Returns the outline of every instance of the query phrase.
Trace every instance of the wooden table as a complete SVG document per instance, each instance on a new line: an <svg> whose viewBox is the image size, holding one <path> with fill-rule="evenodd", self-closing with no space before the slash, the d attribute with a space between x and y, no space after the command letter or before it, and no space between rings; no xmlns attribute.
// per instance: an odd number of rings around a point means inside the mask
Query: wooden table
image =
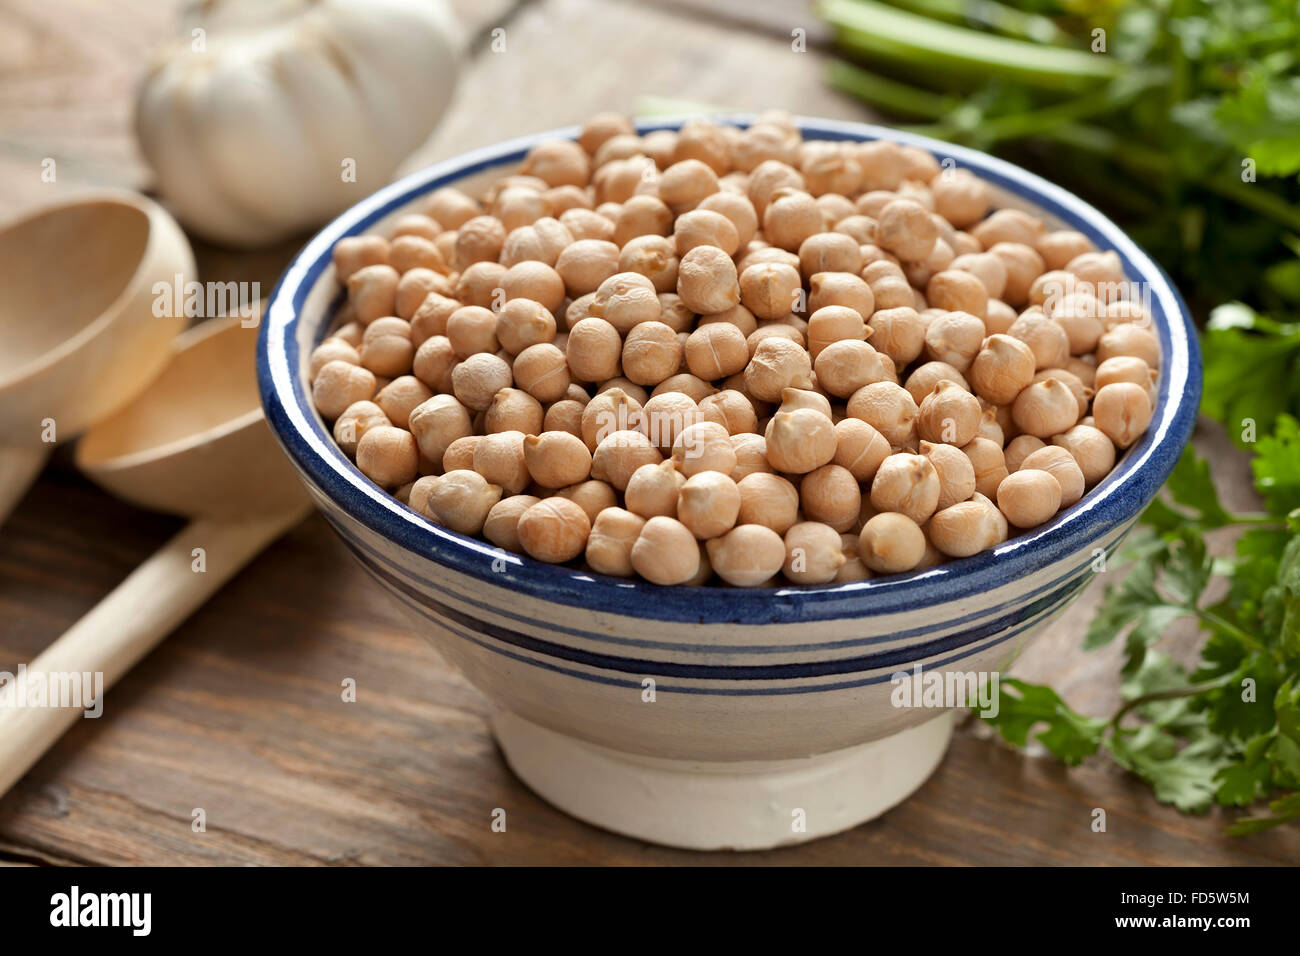
<svg viewBox="0 0 1300 956"><path fill-rule="evenodd" d="M103 719L81 721L0 803L0 862L127 864L615 864L638 863L871 864L1211 864L1295 862L1300 842L1294 829L1241 840L1221 835L1228 816L1187 817L1157 803L1143 785L1100 760L1069 771L1050 759L1006 749L969 722L958 731L946 762L913 798L877 822L798 848L742 856L671 851L597 831L558 812L533 795L507 770L485 727L486 700L409 631L395 606L351 559L321 519L313 516L255 562L109 693ZM457 4L472 36L500 22L508 32L505 54L474 42L452 110L411 166L527 131L571 123L598 109L634 110L643 94L745 108L775 106L815 115L861 119L866 111L823 87L816 21L797 1L765 6L757 16L740 0L705 9L691 1L629 4L576 0L484 4L464 0ZM7 215L91 183L147 188L149 180L130 133L130 91L147 50L171 28L174 4L145 0L107 5L91 0L6 0L0 8L0 211ZM0 533L0 671L32 658L168 537L180 522L121 504L79 477L64 449ZM1055 684L1072 704L1092 714L1110 713L1117 697L1115 652L1081 653L1078 640L1101 582L1029 649L1015 672ZM194 242L203 279L261 282L266 292L300 240L251 254ZM1216 454L1221 480L1248 499L1248 474L1239 456ZM1187 654L1196 636L1182 631L1166 638L1174 651ZM58 183L41 183L41 159L58 160ZM790 30L808 30L810 52L791 50ZM1107 833L1091 833L1092 810L1107 809ZM490 828L495 808L508 811L507 832ZM356 679L357 702L342 701L341 682ZM1227 445L1212 430L1197 439L1222 450ZM202 808L207 829L194 832L194 810Z"/></svg>

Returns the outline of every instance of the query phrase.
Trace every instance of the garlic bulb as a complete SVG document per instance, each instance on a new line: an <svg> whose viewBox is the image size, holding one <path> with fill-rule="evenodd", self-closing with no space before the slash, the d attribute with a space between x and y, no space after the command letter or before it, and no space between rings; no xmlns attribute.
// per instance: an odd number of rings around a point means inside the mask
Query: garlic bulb
<svg viewBox="0 0 1300 956"><path fill-rule="evenodd" d="M241 246L261 245L284 238L337 214L389 181L401 160L425 140L447 106L456 77L460 35L446 0L193 0L186 6L186 40L167 51L142 80L137 99L136 128L142 151L156 172L159 190L183 222L206 238Z"/></svg>

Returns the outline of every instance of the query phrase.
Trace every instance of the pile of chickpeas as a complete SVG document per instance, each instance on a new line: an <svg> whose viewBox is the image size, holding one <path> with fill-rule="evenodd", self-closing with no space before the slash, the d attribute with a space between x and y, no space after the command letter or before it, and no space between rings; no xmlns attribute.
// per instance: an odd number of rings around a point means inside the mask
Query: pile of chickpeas
<svg viewBox="0 0 1300 956"><path fill-rule="evenodd" d="M817 585L901 573L976 554L1047 521L1102 479L1151 422L1160 354L1140 298L1132 295L1115 252L1100 252L1078 231L1054 231L1026 211L996 207L989 186L967 170L895 142L805 141L787 114L767 113L746 130L702 121L639 135L626 117L604 113L586 122L577 141L545 142L480 196L440 188L384 235L343 238L333 250L335 272L349 293L336 329L310 356L313 398L340 447L366 476L436 524L533 558L666 585Z"/></svg>

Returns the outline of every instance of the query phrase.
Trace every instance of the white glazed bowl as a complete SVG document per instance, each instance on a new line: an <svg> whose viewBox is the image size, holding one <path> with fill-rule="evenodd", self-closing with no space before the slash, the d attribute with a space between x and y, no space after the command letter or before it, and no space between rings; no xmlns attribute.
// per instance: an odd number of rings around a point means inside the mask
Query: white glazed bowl
<svg viewBox="0 0 1300 956"><path fill-rule="evenodd" d="M951 711L891 705L891 674L915 668L983 673L1005 669L1034 631L1063 611L1088 583L1098 552L1112 552L1169 474L1190 434L1200 393L1199 352L1186 308L1161 269L1114 224L1078 198L1022 169L972 150L864 124L799 119L805 137L839 140L894 139L948 157L994 184L1003 203L1029 208L1119 254L1129 279L1145 283L1164 358L1151 428L1102 483L1049 523L986 553L908 574L822 587L761 589L661 587L533 561L436 526L369 482L335 445L310 400L306 359L329 329L342 298L331 264L331 247L341 237L384 228L434 188L507 172L536 142L577 135L576 127L525 137L439 163L385 188L342 215L312 240L287 269L271 299L259 342L259 377L268 420L322 512L367 570L408 610L417 628L500 708L492 726L512 768L543 797L586 821L652 841L694 848L757 848L804 840L846 829L889 809L917 788L940 762L951 732ZM681 121L657 121L639 129L676 128Z"/></svg>

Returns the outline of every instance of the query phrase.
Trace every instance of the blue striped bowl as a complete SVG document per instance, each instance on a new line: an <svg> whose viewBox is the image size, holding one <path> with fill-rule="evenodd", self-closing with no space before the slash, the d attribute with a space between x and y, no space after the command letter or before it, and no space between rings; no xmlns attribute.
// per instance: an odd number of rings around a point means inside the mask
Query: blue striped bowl
<svg viewBox="0 0 1300 956"><path fill-rule="evenodd" d="M767 846L837 831L881 812L919 785L942 757L951 723L936 711L891 705L891 675L912 668L994 673L1006 667L1037 628L1063 611L1090 581L1099 555L1113 551L1169 474L1191 433L1202 382L1196 337L1184 304L1162 270L1108 218L1067 192L1013 165L968 149L865 124L799 119L805 137L838 140L894 139L954 160L993 184L1005 203L1031 209L1119 254L1128 277L1149 287L1151 316L1164 356L1152 426L1103 482L1054 520L989 552L914 573L832 586L765 589L663 587L539 563L436 526L369 482L337 447L312 405L306 374L308 353L326 334L341 300L330 261L336 240L385 226L433 189L505 173L538 141L577 135L575 127L521 138L430 166L363 200L316 235L288 267L271 298L259 338L258 374L267 419L319 508L367 571L407 610L420 630L502 709L493 726L513 768L554 804L609 828L681 846ZM641 131L680 126L680 120L641 123ZM794 810L804 811L804 830L791 822Z"/></svg>

